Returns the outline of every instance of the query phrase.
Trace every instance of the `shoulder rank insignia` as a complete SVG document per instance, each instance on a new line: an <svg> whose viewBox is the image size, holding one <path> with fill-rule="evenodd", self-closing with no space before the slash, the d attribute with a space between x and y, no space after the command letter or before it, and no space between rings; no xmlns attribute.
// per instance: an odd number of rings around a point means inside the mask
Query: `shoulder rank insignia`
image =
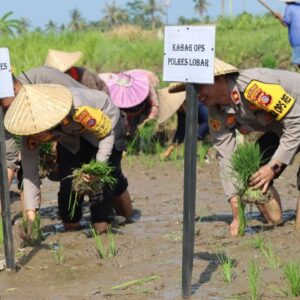
<svg viewBox="0 0 300 300"><path fill-rule="evenodd" d="M277 121L279 121L287 114L294 104L295 100L278 84L271 84L260 82L261 81L252 80L246 88L244 94L245 98L251 103L258 107L258 108L266 111L270 113L274 116Z"/></svg>

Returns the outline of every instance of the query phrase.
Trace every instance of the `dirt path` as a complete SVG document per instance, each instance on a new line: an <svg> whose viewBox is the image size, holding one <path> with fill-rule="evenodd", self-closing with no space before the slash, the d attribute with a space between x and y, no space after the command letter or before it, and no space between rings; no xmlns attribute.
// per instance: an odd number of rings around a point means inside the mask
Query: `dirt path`
<svg viewBox="0 0 300 300"><path fill-rule="evenodd" d="M14 226L16 255L20 269L15 275L4 271L0 273L0 299L168 299L181 299L181 277L183 168L182 162L170 162L160 163L150 159L125 158L124 169L130 181L130 191L134 200L134 206L142 212L141 219L136 223L117 228L115 238L119 253L113 258L99 259L96 252L94 240L87 237L84 230L77 232L63 232L48 236L42 244L33 248L29 247L20 250L17 235L17 226ZM283 267L271 268L262 252L250 245L253 241L264 238L271 246L281 265L291 260L300 263L300 244L299 233L294 230L294 220L286 221L283 227L272 228L266 227L258 218L254 208L252 228L256 233L237 238L229 238L227 224L231 221L230 208L224 197L218 173L218 164L214 161L208 164L198 165L197 188L195 249L193 279L193 299L249 299L248 280L249 263L253 259L259 266L261 275L260 292L262 299L281 299L278 289L284 289L286 284L283 278ZM281 195L286 220L294 216L297 196L295 181L296 164L286 170L276 184ZM54 232L54 227L49 225L58 224L56 201L57 184L45 180L43 187L42 223L44 232ZM216 255L217 251L222 251L229 257L236 260L235 277L231 283L225 283L222 276L222 271ZM112 290L111 287L128 281L155 275L154 280L123 290ZM62 247L64 262L60 265L56 265L50 244L57 241ZM18 202L12 205L13 215L18 211ZM103 243L107 246L107 235Z"/></svg>

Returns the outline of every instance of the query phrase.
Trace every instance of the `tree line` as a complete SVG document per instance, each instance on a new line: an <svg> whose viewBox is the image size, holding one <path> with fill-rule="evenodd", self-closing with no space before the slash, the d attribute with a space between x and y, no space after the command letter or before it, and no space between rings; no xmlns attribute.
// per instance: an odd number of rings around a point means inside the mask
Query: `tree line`
<svg viewBox="0 0 300 300"><path fill-rule="evenodd" d="M125 7L118 6L114 1L106 4L102 12L105 15L97 21L86 21L81 12L76 8L75 8L69 12L70 20L67 24L58 24L51 20L50 19L44 28L32 28L31 21L27 18L14 19L12 11L5 13L0 19L0 35L8 35L23 34L29 31L37 31L49 33L55 33L67 31L82 31L92 29L99 29L102 31L107 31L114 27L126 24L138 26L144 29L152 29L161 27L168 24L168 10L171 0L165 0L161 1L157 0L134 0L126 3ZM200 18L186 18L182 16L178 18L177 25L199 23L207 11L208 6L210 5L209 1L203 0L192 0L194 3L194 8L199 14ZM206 16L204 21L208 21L209 18Z"/></svg>

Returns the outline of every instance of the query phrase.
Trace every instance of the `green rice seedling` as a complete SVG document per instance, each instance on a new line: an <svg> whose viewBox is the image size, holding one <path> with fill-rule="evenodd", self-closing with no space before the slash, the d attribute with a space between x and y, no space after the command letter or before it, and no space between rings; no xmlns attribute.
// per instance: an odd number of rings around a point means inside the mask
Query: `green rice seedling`
<svg viewBox="0 0 300 300"><path fill-rule="evenodd" d="M183 160L184 156L184 144L175 144L174 150L172 152L169 158L172 162L173 161Z"/></svg>
<svg viewBox="0 0 300 300"><path fill-rule="evenodd" d="M155 280L160 279L160 276L158 275L151 275L153 276L149 276L142 278L138 279L129 281L115 286L111 287L111 290L124 290L130 287L135 286L140 286L148 282Z"/></svg>
<svg viewBox="0 0 300 300"><path fill-rule="evenodd" d="M139 143L139 150L144 153L146 154L150 154L154 152L155 144L156 142L154 138L155 135L156 121L155 119L152 120L147 122L141 126L138 127L138 132L137 132Z"/></svg>
<svg viewBox="0 0 300 300"><path fill-rule="evenodd" d="M217 257L222 268L223 277L224 281L228 283L232 281L234 277L234 273L235 273L234 269L236 265L237 261L230 258L223 252L218 252L217 255Z"/></svg>
<svg viewBox="0 0 300 300"><path fill-rule="evenodd" d="M108 238L109 246L108 253L108 257L112 257L116 256L117 252L116 244L115 242L114 235L113 235L111 230L111 226L110 225L107 229Z"/></svg>
<svg viewBox="0 0 300 300"><path fill-rule="evenodd" d="M257 300L259 297L259 286L260 272L259 267L252 259L249 265L248 276L248 285L249 289L250 297L251 300Z"/></svg>
<svg viewBox="0 0 300 300"><path fill-rule="evenodd" d="M284 277L286 280L288 284L289 288L289 290L283 292L287 296L291 296L296 297L300 296L300 268L299 264L295 264L294 262L289 262L284 268Z"/></svg>
<svg viewBox="0 0 300 300"><path fill-rule="evenodd" d="M204 162L209 149L212 145L211 143L207 142L201 142L203 143L198 143L197 152L197 157L199 162Z"/></svg>
<svg viewBox="0 0 300 300"><path fill-rule="evenodd" d="M278 257L274 251L274 250L271 244L265 244L261 249L261 250L263 254L267 260L269 266L274 269L279 267L280 266L280 262Z"/></svg>
<svg viewBox="0 0 300 300"><path fill-rule="evenodd" d="M104 248L104 246L102 240L100 236L92 226L90 225L92 235L96 245L97 252L100 258L102 259L106 258L106 252Z"/></svg>
<svg viewBox="0 0 300 300"><path fill-rule="evenodd" d="M111 229L110 225L107 229L108 239L108 246L107 251L105 248L102 240L100 236L92 226L90 224L90 227L94 241L95 241L96 245L97 252L100 258L103 259L116 256L117 252L117 250L115 240L111 230Z"/></svg>
<svg viewBox="0 0 300 300"><path fill-rule="evenodd" d="M264 203L266 202L265 198L260 189L254 189L248 186L248 182L251 175L258 171L260 167L262 158L259 147L255 142L239 144L236 149L231 158L231 162L232 176L236 179L236 183L240 199L245 202L258 203Z"/></svg>
<svg viewBox="0 0 300 300"><path fill-rule="evenodd" d="M238 233L240 236L244 235L246 227L247 227L247 222L245 212L245 205L238 197L238 218L239 224Z"/></svg>
<svg viewBox="0 0 300 300"><path fill-rule="evenodd" d="M238 211L240 227L239 228L239 234L242 235L246 227L245 206L242 202L247 203L266 203L271 197L271 192L267 193L264 195L260 189L254 189L248 186L248 182L251 175L255 173L259 169L261 162L262 158L259 147L256 143L252 142L248 143L238 144L236 151L232 154L231 161L232 176L236 179L236 186L238 191L239 201Z"/></svg>
<svg viewBox="0 0 300 300"><path fill-rule="evenodd" d="M24 215L21 222L21 226L24 236L25 242L29 243L29 245L34 245L32 244L40 242L45 239L44 238L41 228L41 217L39 213L37 211L34 221L31 226L31 229L29 229L29 223L25 216Z"/></svg>
<svg viewBox="0 0 300 300"><path fill-rule="evenodd" d="M50 249L52 250L54 258L56 264L59 265L63 264L64 260L63 249L62 251L62 246L59 242L55 242L50 244Z"/></svg>
<svg viewBox="0 0 300 300"><path fill-rule="evenodd" d="M113 168L106 163L97 161L95 160L91 160L90 163L83 164L80 168L74 170L71 175L72 179L72 193L70 194L69 205L70 217L72 218L74 217L75 209L78 204L77 201L78 197L86 195L92 196L101 192L104 184L112 185L116 183L116 179L111 175ZM89 182L84 181L83 176L85 174L95 176L95 179ZM72 199L74 194L74 201Z"/></svg>
<svg viewBox="0 0 300 300"><path fill-rule="evenodd" d="M257 249L262 250L265 246L265 238L260 236L255 236L253 240L250 241L250 245L255 249Z"/></svg>
<svg viewBox="0 0 300 300"><path fill-rule="evenodd" d="M4 240L3 235L3 222L1 216L0 219L0 247L2 245Z"/></svg>

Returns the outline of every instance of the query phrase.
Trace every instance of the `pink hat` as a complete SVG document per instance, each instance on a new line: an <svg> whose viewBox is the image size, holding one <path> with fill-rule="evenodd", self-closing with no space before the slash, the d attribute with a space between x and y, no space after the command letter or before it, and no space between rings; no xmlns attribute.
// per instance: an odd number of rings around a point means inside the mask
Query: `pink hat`
<svg viewBox="0 0 300 300"><path fill-rule="evenodd" d="M120 108L128 108L133 107L143 102L149 94L150 88L148 76L146 73L140 70L130 70L132 71L127 71L117 74L115 77L108 81L108 85L112 101L114 102L114 104Z"/></svg>

